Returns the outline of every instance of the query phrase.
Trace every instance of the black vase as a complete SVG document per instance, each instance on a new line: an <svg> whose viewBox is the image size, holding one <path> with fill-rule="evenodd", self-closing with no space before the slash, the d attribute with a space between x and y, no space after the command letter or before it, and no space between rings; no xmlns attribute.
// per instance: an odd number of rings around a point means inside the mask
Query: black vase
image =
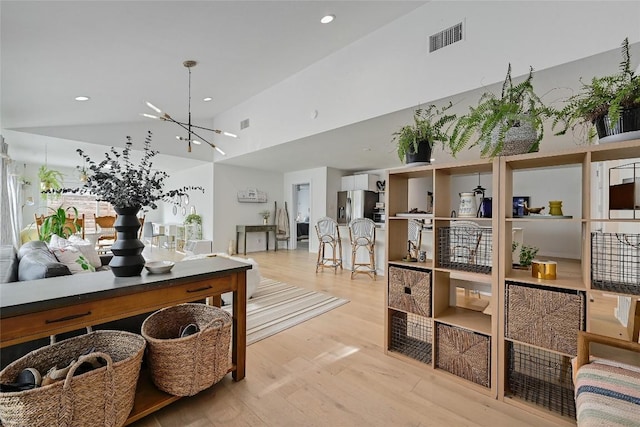
<svg viewBox="0 0 640 427"><path fill-rule="evenodd" d="M432 148L428 140L423 140L418 142L418 148L417 152L413 152L413 146L407 151L405 156L406 160L406 164L417 163L430 163L431 157Z"/></svg>
<svg viewBox="0 0 640 427"><path fill-rule="evenodd" d="M138 238L138 231L140 227L140 222L136 215L140 209L139 207L128 207L124 208L114 208L118 216L114 224L117 234L117 238L110 249L114 255L109 264L109 266L116 277L128 277L140 275L145 263L145 258L141 255L145 245Z"/></svg>

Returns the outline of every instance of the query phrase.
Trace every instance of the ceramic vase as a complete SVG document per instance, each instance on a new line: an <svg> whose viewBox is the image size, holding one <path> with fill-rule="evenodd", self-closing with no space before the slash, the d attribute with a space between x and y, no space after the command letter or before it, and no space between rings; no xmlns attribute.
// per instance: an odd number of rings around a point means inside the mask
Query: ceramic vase
<svg viewBox="0 0 640 427"><path fill-rule="evenodd" d="M562 201L549 201L549 214L553 216L563 216L562 207Z"/></svg>
<svg viewBox="0 0 640 427"><path fill-rule="evenodd" d="M145 263L145 258L141 255L145 245L138 238L138 231L140 227L140 223L137 214L140 209L139 207L128 207L124 208L114 208L118 216L114 224L117 234L117 238L110 249L114 255L109 264L110 269L116 277L128 277L140 275Z"/></svg>

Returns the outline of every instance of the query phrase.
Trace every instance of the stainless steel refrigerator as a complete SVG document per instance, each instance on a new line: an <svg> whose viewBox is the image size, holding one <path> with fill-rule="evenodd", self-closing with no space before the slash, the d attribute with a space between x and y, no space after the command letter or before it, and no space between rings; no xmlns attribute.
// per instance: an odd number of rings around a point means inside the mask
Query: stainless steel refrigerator
<svg viewBox="0 0 640 427"><path fill-rule="evenodd" d="M337 193L337 222L340 224L348 224L352 219L359 218L366 218L373 219L375 205L378 200L378 194L372 191L358 190L354 190L352 191L342 191Z"/></svg>

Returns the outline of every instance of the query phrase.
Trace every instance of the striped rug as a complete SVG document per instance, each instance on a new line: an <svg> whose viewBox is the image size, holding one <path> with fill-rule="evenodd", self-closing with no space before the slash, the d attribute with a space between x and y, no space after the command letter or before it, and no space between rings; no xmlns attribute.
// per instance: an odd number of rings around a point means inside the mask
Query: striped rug
<svg viewBox="0 0 640 427"><path fill-rule="evenodd" d="M330 295L301 288L270 279L263 278L257 288L251 299L247 300L247 344L249 345L345 304L348 300L337 298ZM225 309L230 312L232 307L226 305Z"/></svg>

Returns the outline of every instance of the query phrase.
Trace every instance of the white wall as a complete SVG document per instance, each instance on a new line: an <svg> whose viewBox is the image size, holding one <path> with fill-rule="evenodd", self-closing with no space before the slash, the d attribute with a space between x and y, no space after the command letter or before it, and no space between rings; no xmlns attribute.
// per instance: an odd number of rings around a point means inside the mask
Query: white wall
<svg viewBox="0 0 640 427"><path fill-rule="evenodd" d="M215 125L221 128L235 128L242 119L250 118L252 126L240 132L245 143L226 150L229 157L301 138L463 92L503 80L507 63L511 62L515 76L527 73L529 65L541 70L619 47L622 40L628 36L632 44L640 39L640 2L608 1L543 2L515 1L449 2L431 2L307 68L236 107L216 116ZM431 54L427 53L429 35L462 21L466 22L465 40ZM315 109L319 112L317 119L311 119L309 113ZM602 19L613 15L616 19Z"/></svg>
<svg viewBox="0 0 640 427"><path fill-rule="evenodd" d="M203 239L208 240L213 240L214 216L214 199L213 174L213 163L211 163L178 172L172 172L170 177L165 182L165 190L171 190L180 188L186 186L200 186L204 188L204 194L200 191L188 191L189 199L189 204L185 205L187 214L183 214L181 207L178 207L176 215L173 214L173 205L169 203L158 202L158 211L147 213L146 220L155 217L161 217L151 221L160 221L166 223L177 223L182 224L185 218L190 212L190 208L194 206L197 214L201 215L202 219L202 227Z"/></svg>
<svg viewBox="0 0 640 427"><path fill-rule="evenodd" d="M274 202L277 201L279 206L284 204L283 174L221 164L214 164L213 172L214 194L213 234L214 252L227 252L230 240L236 240L236 225L258 225L263 223L259 211L270 210L272 214L269 220L270 225L274 223ZM237 199L237 192L249 188L256 188L267 193L267 203L240 203ZM265 233L248 233L247 238L247 252L265 251ZM273 233L269 235L269 250L273 249L275 244ZM291 195L286 201L291 207ZM242 252L242 243L238 249Z"/></svg>

